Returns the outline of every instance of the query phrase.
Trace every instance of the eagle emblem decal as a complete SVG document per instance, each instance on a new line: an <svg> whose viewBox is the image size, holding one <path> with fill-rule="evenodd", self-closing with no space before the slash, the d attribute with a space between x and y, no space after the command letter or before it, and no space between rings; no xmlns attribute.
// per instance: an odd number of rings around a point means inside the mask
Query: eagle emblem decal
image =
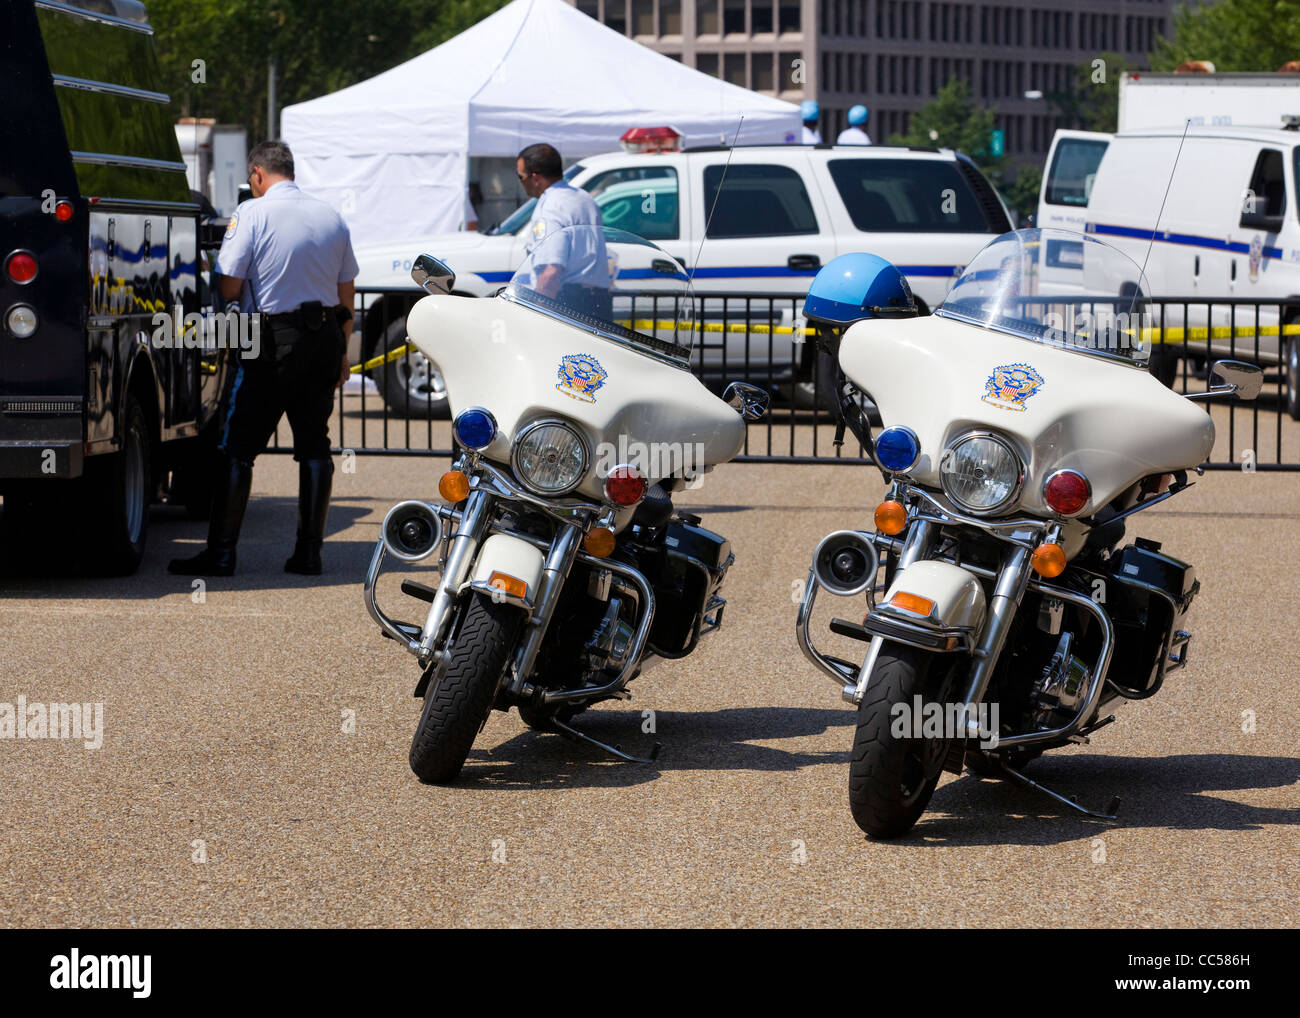
<svg viewBox="0 0 1300 1018"><path fill-rule="evenodd" d="M1022 412L1026 409L1025 404L1044 384L1044 380L1040 373L1030 365L1023 363L996 366L986 382L986 392L981 401L1012 411Z"/></svg>
<svg viewBox="0 0 1300 1018"><path fill-rule="evenodd" d="M556 385L557 390L572 398L585 402L592 403L596 402L595 394L603 385L609 375L595 357L589 354L576 354L562 356L557 373L560 382Z"/></svg>

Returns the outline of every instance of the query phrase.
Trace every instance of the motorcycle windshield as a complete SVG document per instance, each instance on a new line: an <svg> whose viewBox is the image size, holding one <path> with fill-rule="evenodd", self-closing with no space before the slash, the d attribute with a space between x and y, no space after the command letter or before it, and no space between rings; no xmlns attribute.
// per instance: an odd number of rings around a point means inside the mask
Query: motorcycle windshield
<svg viewBox="0 0 1300 1018"><path fill-rule="evenodd" d="M965 269L935 313L1041 344L1144 367L1149 359L1151 324L1144 297L1150 293L1139 266L1123 253L1089 236L1059 229L1027 229L1004 234L987 245Z"/></svg>
<svg viewBox="0 0 1300 1018"><path fill-rule="evenodd" d="M644 354L688 366L695 335L695 301L689 278L679 262L654 244L634 234L602 226L572 226L531 236L524 261L501 296Z"/></svg>

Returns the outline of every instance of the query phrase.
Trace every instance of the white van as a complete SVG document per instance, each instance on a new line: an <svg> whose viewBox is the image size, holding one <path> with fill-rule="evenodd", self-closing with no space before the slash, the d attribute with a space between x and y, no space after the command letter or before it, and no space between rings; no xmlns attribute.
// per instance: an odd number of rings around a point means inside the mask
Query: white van
<svg viewBox="0 0 1300 1018"><path fill-rule="evenodd" d="M1186 299L1186 325L1237 326L1237 338L1214 338L1209 354L1283 365L1289 376L1288 412L1300 420L1300 342L1281 342L1278 325L1300 321L1300 204L1295 187L1300 134L1294 127L1188 127L1176 126L1081 138L1082 132L1059 132L1054 140L1040 198L1039 224L1082 230L1117 247L1144 268L1152 298ZM1259 323L1264 327L1257 358L1254 347L1255 309L1194 303L1198 300L1283 300L1280 316L1277 308L1259 308ZM1152 371L1168 383L1173 380L1181 344L1152 351ZM1164 325L1184 325L1184 307L1168 305ZM1098 151L1102 154L1091 172L1088 166Z"/></svg>

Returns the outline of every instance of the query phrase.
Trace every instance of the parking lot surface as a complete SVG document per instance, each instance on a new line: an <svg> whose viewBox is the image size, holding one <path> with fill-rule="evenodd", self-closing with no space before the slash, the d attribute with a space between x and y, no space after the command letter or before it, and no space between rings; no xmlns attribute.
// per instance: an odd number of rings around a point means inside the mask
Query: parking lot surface
<svg viewBox="0 0 1300 1018"><path fill-rule="evenodd" d="M456 786L421 786L405 760L418 712L413 659L379 635L361 605L361 581L386 508L401 497L432 497L445 460L359 456L337 474L322 578L287 577L281 570L295 527L296 466L287 456L259 459L235 577L199 589L164 572L167 559L196 550L206 528L166 509L155 512L147 557L137 576L115 580L18 574L0 580L0 702L103 702L103 740L98 750L65 740L0 740L0 894L10 926L792 925L797 926L1287 926L1300 920L1300 788L1296 546L1300 476L1209 472L1193 489L1131 520L1129 532L1165 541L1165 551L1194 563L1204 587L1192 611L1190 665L1150 701L1125 705L1090 745L1055 751L1030 767L1031 775L1097 809L1121 794L1120 821L1111 825L1065 815L1044 798L997 782L947 774L911 837L872 843L855 828L847 808L847 762L855 718L833 685L797 652L793 592L821 535L841 527L866 527L883 485L868 467L735 464L721 468L679 500L735 544L724 626L689 659L661 664L632 684L632 701L597 707L576 721L597 737L636 752L663 741L655 766L617 764L592 749L528 730L515 713L491 715ZM382 588L390 611L414 619L421 604L397 592L398 572ZM827 598L822 618L856 608Z"/></svg>

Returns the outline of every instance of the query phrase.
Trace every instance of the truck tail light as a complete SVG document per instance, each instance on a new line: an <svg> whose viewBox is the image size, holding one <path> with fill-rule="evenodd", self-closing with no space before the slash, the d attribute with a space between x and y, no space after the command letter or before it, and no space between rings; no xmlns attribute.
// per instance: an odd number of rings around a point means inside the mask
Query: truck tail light
<svg viewBox="0 0 1300 1018"><path fill-rule="evenodd" d="M30 253L23 251L14 251L7 258L5 264L5 270L10 280L18 284L25 284L30 282L36 277L38 269L36 260Z"/></svg>

